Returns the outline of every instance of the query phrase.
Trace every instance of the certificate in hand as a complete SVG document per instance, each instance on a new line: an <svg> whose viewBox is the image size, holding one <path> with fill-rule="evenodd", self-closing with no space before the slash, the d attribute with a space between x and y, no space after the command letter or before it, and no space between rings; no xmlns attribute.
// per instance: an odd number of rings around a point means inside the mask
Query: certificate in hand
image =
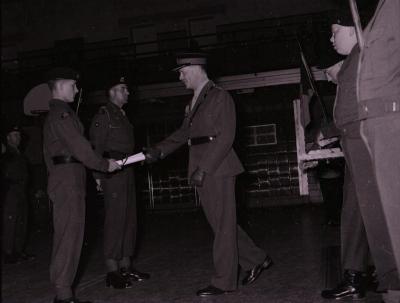
<svg viewBox="0 0 400 303"><path fill-rule="evenodd" d="M136 154L135 154L121 160L115 161L119 164L117 165L123 166L131 164L137 162L145 160L145 157L143 153L141 152Z"/></svg>

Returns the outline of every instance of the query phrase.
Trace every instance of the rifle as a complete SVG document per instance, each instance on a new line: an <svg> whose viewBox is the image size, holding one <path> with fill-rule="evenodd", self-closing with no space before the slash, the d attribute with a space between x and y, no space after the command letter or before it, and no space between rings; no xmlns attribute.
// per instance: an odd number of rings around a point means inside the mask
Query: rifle
<svg viewBox="0 0 400 303"><path fill-rule="evenodd" d="M360 18L358 11L357 5L355 0L349 0L349 3L352 16L355 27L356 33L357 38L360 51L363 51L364 45L364 40L362 34L362 29L361 25Z"/></svg>
<svg viewBox="0 0 400 303"><path fill-rule="evenodd" d="M300 54L303 66L305 70L308 82L321 107L323 116L323 121L327 124L328 124L330 120L327 111L326 107L316 87L315 81L311 71L304 55L300 41L297 38L298 45L300 50Z"/></svg>

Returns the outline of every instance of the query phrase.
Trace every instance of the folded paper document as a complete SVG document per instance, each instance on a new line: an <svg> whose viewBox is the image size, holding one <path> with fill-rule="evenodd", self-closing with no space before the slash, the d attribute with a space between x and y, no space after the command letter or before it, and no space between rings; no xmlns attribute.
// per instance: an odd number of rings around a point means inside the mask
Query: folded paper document
<svg viewBox="0 0 400 303"><path fill-rule="evenodd" d="M136 154L135 154L121 160L115 161L119 164L117 165L123 166L128 165L133 163L138 162L145 160L145 157L143 153L141 152Z"/></svg>

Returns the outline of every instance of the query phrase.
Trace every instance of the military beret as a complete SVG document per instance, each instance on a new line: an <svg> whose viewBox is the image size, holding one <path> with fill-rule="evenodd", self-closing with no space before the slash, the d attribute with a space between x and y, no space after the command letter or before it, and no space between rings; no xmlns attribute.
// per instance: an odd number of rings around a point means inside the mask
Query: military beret
<svg viewBox="0 0 400 303"><path fill-rule="evenodd" d="M106 89L110 89L115 86L118 85L122 84L126 84L127 86L127 80L125 76L117 75L119 76L113 76L109 77L107 81L106 82Z"/></svg>
<svg viewBox="0 0 400 303"><path fill-rule="evenodd" d="M77 81L79 78L79 73L71 68L67 67L57 67L47 72L45 76L47 82L53 80L57 80L64 79L73 80Z"/></svg>
<svg viewBox="0 0 400 303"><path fill-rule="evenodd" d="M187 66L196 65L200 65L205 66L207 63L207 54L203 52L186 52L182 53L178 53L176 57L177 68L176 66L173 70L174 71L178 71L182 68Z"/></svg>
<svg viewBox="0 0 400 303"><path fill-rule="evenodd" d="M355 26L352 16L351 11L348 0L341 0L336 4L338 4L337 9L331 16L330 24L336 24L344 26ZM365 27L370 20L374 13L376 8L379 1L377 0L356 0L356 4L358 9L358 13L360 18L361 26Z"/></svg>
<svg viewBox="0 0 400 303"><path fill-rule="evenodd" d="M330 24L336 24L338 25L351 27L354 26L354 23L350 9L351 8L341 8L343 9L336 10L331 17Z"/></svg>

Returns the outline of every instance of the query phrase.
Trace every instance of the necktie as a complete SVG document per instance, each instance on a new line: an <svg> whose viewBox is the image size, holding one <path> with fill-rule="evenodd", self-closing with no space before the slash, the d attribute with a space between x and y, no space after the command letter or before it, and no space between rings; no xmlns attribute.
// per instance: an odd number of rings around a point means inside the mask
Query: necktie
<svg viewBox="0 0 400 303"><path fill-rule="evenodd" d="M198 96L194 95L191 101L190 110L192 110L193 109L195 105L197 100L197 97Z"/></svg>

